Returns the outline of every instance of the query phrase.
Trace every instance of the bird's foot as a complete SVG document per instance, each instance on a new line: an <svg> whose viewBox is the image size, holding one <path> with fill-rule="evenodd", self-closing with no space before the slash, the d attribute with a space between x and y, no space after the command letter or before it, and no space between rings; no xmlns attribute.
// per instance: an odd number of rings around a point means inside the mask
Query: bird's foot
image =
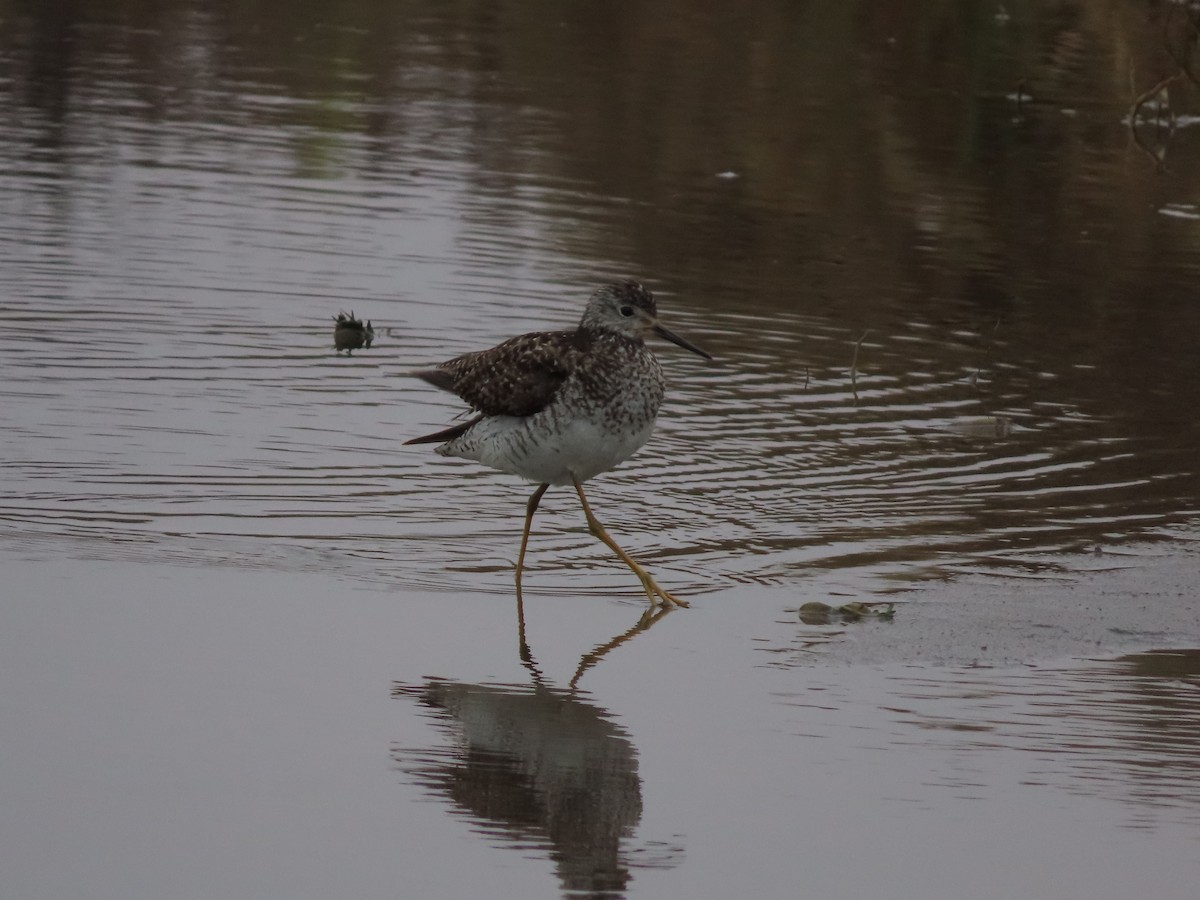
<svg viewBox="0 0 1200 900"><path fill-rule="evenodd" d="M677 597L668 591L660 587L651 575L640 567L635 572L641 581L651 605L654 606L660 604L666 608L674 606L689 607L689 603Z"/></svg>

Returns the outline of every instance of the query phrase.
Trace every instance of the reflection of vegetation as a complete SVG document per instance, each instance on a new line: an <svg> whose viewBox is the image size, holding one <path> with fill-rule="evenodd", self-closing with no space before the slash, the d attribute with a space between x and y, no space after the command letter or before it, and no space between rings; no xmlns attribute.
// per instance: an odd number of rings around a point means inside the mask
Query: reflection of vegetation
<svg viewBox="0 0 1200 900"><path fill-rule="evenodd" d="M921 5L868 2L813 4L724 0L658 4L357 0L115 0L101 4L13 0L0 37L0 66L7 78L0 100L43 146L134 147L147 165L169 165L174 140L206 140L208 152L252 168L282 134L300 177L339 178L352 172L395 182L453 160L464 194L490 202L464 205L462 217L489 235L509 232L612 273L618 267L655 274L683 294L762 311L820 312L855 333L888 327L887 316L955 315L972 324L1004 317L1008 340L1035 358L1072 360L1082 348L1126 348L1133 333L1143 347L1168 346L1175 335L1200 331L1200 313L1186 284L1149 285L1166 258L1194 259L1196 225L1159 214L1164 203L1200 195L1199 128L1175 128L1169 174L1130 164L1126 117L1137 95L1172 74L1171 117L1196 116L1196 11L1178 4L1115 0L1003 4L934 2ZM1189 384L1193 360L1117 350L1089 361L1116 385L1133 383L1130 365L1153 368L1145 382ZM181 126L121 131L130 117ZM1140 392L1133 417L1148 412ZM1161 393L1175 411L1182 398Z"/></svg>
<svg viewBox="0 0 1200 900"><path fill-rule="evenodd" d="M1194 683L1200 687L1200 649L1180 649L1178 650L1160 650L1128 655L1122 658L1121 662L1129 675L1142 678L1163 680L1165 686L1177 694L1180 686L1185 683Z"/></svg>

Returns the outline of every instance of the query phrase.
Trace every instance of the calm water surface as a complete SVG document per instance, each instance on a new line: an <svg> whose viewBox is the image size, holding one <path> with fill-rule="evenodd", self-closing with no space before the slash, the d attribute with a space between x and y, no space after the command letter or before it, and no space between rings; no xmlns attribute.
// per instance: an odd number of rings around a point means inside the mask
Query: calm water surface
<svg viewBox="0 0 1200 900"><path fill-rule="evenodd" d="M814 855L835 854L860 832L914 863L904 835L864 824L892 806L922 810L929 840L953 840L938 820L961 794L1004 811L1006 785L1051 785L1054 801L1032 789L951 867L971 884L996 883L988 847L1038 859L1036 847L1004 844L1023 821L1054 834L1102 811L1076 845L1080 896L1105 896L1105 847L1166 872L1159 897L1181 897L1191 863L1161 861L1131 831L1196 848L1200 804L1187 769L1197 749L1195 555L1200 504L1200 111L1193 6L1136 2L980 4L918 11L878 4L698 3L688 9L406 2L77 4L15 2L0 7L0 550L7 563L9 634L24 622L51 647L40 665L18 654L8 663L24 688L9 710L33 760L51 739L82 740L72 718L38 731L46 698L24 674L76 648L52 623L71 621L94 587L150 654L156 633L144 606L252 583L349 608L388 597L398 620L368 618L402 648L365 689L393 695L363 716L403 716L409 739L387 736L373 765L413 793L390 813L461 849L461 869L426 895L463 896L518 859L553 862L514 891L632 894L646 871L662 895L693 896L713 873L693 848L720 840L687 785L728 785L702 795L745 816L792 770L849 792L828 833L807 833ZM511 639L511 572L528 485L400 443L449 422L460 408L404 372L530 329L571 326L595 285L625 274L653 286L666 323L716 356L713 363L658 345L671 385L655 438L636 458L591 486L596 513L670 587L709 611L639 622L637 584L587 533L568 491L547 495L530 550L528 626L579 650L545 667ZM728 890L787 889L795 869L756 860L746 841L789 826L785 789L755 823L725 823ZM704 709L671 714L684 695L600 694L626 649L647 646L642 679L704 685L703 659L729 657ZM800 604L900 599L895 622L800 624ZM335 355L331 319L342 309L372 320L379 337L370 349ZM162 709L122 692L116 656L87 677L113 680L108 702L149 717ZM719 746L651 781L638 754L686 759L685 739ZM913 868L910 896L994 896L983 889L936 890ZM1075 896L1053 880L1017 883L1003 895ZM886 751L910 768L891 793L874 754ZM471 839L450 838L428 809L467 820ZM493 629L506 634L493 666L475 664ZM454 636L432 611L487 624ZM23 896L65 895L29 874ZM1069 664L1065 658L1136 651L1120 661ZM160 751L150 733L129 744L135 757ZM327 651L353 668L355 637ZM96 800L96 816L143 814ZM803 735L818 733L834 751L811 753ZM154 590L134 570L172 573ZM303 782L317 794L331 785L306 769ZM948 760L948 771L924 772L922 757ZM29 795L25 816L56 802ZM888 882L863 876L858 897ZM1172 74L1165 94L1137 98Z"/></svg>

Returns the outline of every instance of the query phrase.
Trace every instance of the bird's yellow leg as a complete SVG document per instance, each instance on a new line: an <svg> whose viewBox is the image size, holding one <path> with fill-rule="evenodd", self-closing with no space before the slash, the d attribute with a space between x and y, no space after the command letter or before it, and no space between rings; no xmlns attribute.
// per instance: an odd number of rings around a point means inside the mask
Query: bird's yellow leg
<svg viewBox="0 0 1200 900"><path fill-rule="evenodd" d="M621 548L607 532L602 524L593 514L579 480L573 477L572 481L579 497L591 534L606 544L634 573L640 580L652 606L661 601L664 606L676 605L686 607L690 605L659 586L651 575Z"/></svg>
<svg viewBox="0 0 1200 900"><path fill-rule="evenodd" d="M519 601L521 596L521 585L523 566L533 517L544 494L549 487L549 483L542 483L533 493L527 503L527 511L525 519L523 533L515 574L516 589Z"/></svg>

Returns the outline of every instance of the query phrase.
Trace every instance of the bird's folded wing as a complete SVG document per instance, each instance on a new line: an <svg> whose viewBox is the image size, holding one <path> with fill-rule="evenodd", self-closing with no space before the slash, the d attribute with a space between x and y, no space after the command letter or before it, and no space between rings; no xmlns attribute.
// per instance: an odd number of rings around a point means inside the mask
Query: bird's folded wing
<svg viewBox="0 0 1200 900"><path fill-rule="evenodd" d="M546 407L577 364L581 351L575 332L548 332L523 335L509 340L487 350L465 354L429 370L416 371L412 374L441 389L454 393L476 410L486 415L529 416Z"/></svg>

